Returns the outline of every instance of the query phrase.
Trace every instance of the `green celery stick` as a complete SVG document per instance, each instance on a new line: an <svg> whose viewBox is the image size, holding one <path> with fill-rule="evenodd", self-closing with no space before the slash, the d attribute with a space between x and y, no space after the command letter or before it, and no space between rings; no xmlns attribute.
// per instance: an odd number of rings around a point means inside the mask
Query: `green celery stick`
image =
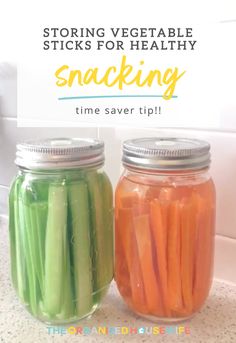
<svg viewBox="0 0 236 343"><path fill-rule="evenodd" d="M45 281L44 304L44 309L50 317L60 313L63 300L63 281L65 277L65 248L66 244L65 242L67 227L67 191L65 185L51 184L49 185L48 204L48 215L46 233L45 262Z"/></svg>
<svg viewBox="0 0 236 343"><path fill-rule="evenodd" d="M108 259L106 248L105 250L106 245L107 235L106 231L104 218L103 214L102 193L104 190L102 189L98 173L93 171L93 172L88 173L87 178L89 192L90 208L91 214L92 234L91 241L93 245L93 275L94 283L93 287L94 295L94 301L99 302L102 295L99 291L102 291L109 283L111 279L108 273L106 263L108 262L107 257Z"/></svg>
<svg viewBox="0 0 236 343"><path fill-rule="evenodd" d="M24 285L23 284L25 296L24 301L28 303L30 303L30 291L29 276L28 278L30 271L29 272L28 258L26 253L27 251L27 245L26 224L24 218L23 201L22 196L23 182L20 188L19 187L18 199L16 199L16 205L18 212L18 218L19 224L17 228L16 229L17 241L19 241L19 249L18 254L19 258L21 261L22 267L18 274L18 281L20 278L20 274L23 279Z"/></svg>
<svg viewBox="0 0 236 343"><path fill-rule="evenodd" d="M10 208L13 212L14 216L14 224L12 223L12 219L10 219L10 236L12 240L14 234L15 239L11 241L11 253L13 257L12 264L13 270L15 267L16 274L13 278L13 282L18 282L15 284L20 299L24 302L27 302L27 277L26 262L24 254L25 244L24 226L24 222L21 215L22 213L20 209L21 202L20 195L20 189L22 185L22 178L17 178L14 184L13 188L13 192L10 196L10 200L13 201ZM13 242L15 242L15 246L12 245Z"/></svg>
<svg viewBox="0 0 236 343"><path fill-rule="evenodd" d="M31 193L32 197L30 205L30 212L32 224L31 227L36 230L32 231L34 246L34 254L35 262L34 262L39 283L42 297L44 293L44 277L45 269L44 271L45 259L45 241L47 221L48 205L48 192L49 184L48 180L42 179L33 179L33 182L31 184Z"/></svg>
<svg viewBox="0 0 236 343"><path fill-rule="evenodd" d="M28 231L30 239L30 244L32 249L32 253L33 263L36 273L40 288L42 296L43 298L44 290L44 254L46 225L47 211L47 207L48 207L46 202L36 202L30 204L28 208L30 219L30 226Z"/></svg>
<svg viewBox="0 0 236 343"><path fill-rule="evenodd" d="M101 173L100 175L100 179L102 191L101 193L102 197L102 201L101 199L103 209L104 227L105 233L106 231L105 238L105 245L104 249L106 249L106 260L107 276L108 282L112 282L111 281L113 277L114 267L114 253L113 255L114 247L113 222L113 197L112 186L109 179L105 173Z"/></svg>
<svg viewBox="0 0 236 343"><path fill-rule="evenodd" d="M88 192L87 185L83 182L74 182L69 187L69 203L71 214L72 224L73 244L74 274L75 290L77 314L80 318L91 311L93 305L92 296L93 291L92 286L92 269L90 253L90 234L89 215Z"/></svg>
<svg viewBox="0 0 236 343"><path fill-rule="evenodd" d="M65 274L63 278L62 285L63 294L60 313L57 314L57 319L64 320L69 320L67 319L73 317L74 313L73 294L72 288L71 271L70 250L68 237L69 233L68 219L69 215L69 207L67 204L67 227L65 231L64 230L63 249L63 270ZM67 190L67 199L68 197L68 188Z"/></svg>
<svg viewBox="0 0 236 343"><path fill-rule="evenodd" d="M21 252L24 253L27 267L27 274L29 290L29 305L31 310L34 315L37 315L38 311L38 303L40 299L40 293L36 270L38 261L36 260L35 253L35 249L37 249L37 244L35 235L36 229L37 231L35 218L32 218L31 212L32 190L31 185L29 189L23 185L20 193L21 197L21 201L19 203L19 213L24 230L23 234L25 239L24 246L24 250Z"/></svg>
<svg viewBox="0 0 236 343"><path fill-rule="evenodd" d="M57 315L57 319L63 320L67 320L73 318L74 316L74 305L73 301L72 282L71 277L70 256L69 251L68 240L67 243L65 261L65 267L64 265L65 274L63 282L63 296L61 308L61 312Z"/></svg>
<svg viewBox="0 0 236 343"><path fill-rule="evenodd" d="M19 176L17 179L15 179L11 186L11 189L9 195L9 227L10 245L11 265L11 275L13 284L16 290L17 288L17 260L16 253L17 249L16 244L16 232L17 218L15 218L15 199L16 191L15 189L20 182L21 184L21 180L19 180Z"/></svg>

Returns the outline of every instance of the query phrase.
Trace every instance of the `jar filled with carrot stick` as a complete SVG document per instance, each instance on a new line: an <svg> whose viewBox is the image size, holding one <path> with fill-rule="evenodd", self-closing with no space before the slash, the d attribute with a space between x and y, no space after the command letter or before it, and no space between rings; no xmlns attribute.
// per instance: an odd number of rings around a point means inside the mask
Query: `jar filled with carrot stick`
<svg viewBox="0 0 236 343"><path fill-rule="evenodd" d="M193 139L171 138L143 138L125 141L123 145L123 160L124 170L117 187L115 197L115 217L116 221L115 234L115 277L118 288L127 305L135 312L150 319L171 322L187 319L197 312L203 305L209 293L212 281L214 246L215 220L215 191L214 184L209 174L210 156L210 145L204 141Z"/></svg>

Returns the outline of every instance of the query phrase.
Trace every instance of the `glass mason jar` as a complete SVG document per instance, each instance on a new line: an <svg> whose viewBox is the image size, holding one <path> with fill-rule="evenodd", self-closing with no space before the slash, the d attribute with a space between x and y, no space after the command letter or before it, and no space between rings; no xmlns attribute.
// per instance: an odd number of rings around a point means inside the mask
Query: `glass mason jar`
<svg viewBox="0 0 236 343"><path fill-rule="evenodd" d="M19 171L11 187L9 202L10 208L9 221L11 260L12 279L19 298L32 315L43 321L53 324L68 323L82 318L94 312L106 292L113 277L113 208L111 183L102 169L104 161L104 146L102 141L86 139L50 139L52 140L34 141L18 145L16 163L19 167Z"/></svg>
<svg viewBox="0 0 236 343"><path fill-rule="evenodd" d="M160 138L145 138L126 141L123 146L123 164L125 169L116 189L115 200L115 278L119 291L129 307L135 312L152 320L168 322L180 321L190 317L201 308L208 295L212 281L214 246L215 216L215 190L213 182L208 172L210 161L209 144L203 141L190 139Z"/></svg>

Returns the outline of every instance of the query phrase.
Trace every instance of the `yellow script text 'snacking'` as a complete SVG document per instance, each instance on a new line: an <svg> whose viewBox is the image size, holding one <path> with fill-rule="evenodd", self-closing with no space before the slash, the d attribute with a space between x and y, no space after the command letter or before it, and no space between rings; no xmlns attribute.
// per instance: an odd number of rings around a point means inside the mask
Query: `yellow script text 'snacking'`
<svg viewBox="0 0 236 343"><path fill-rule="evenodd" d="M167 100L171 99L174 93L177 82L184 74L186 72L179 73L179 69L177 67L169 68L162 72L157 69L151 70L145 75L142 69L135 70L134 66L126 63L126 57L125 54L122 58L120 67L112 66L108 67L105 72L101 75L101 72L98 67L90 68L85 71L78 69L72 71L68 65L64 65L56 70L55 75L57 79L56 84L58 87L62 87L66 86L71 87L75 85L81 86L88 85L92 83L99 85L104 85L108 87L113 87L118 86L118 90L123 90L124 86L135 85L138 87L144 87L146 86L151 87L156 85L161 86L167 86L163 94L163 98ZM144 61L140 61L140 65L144 65Z"/></svg>

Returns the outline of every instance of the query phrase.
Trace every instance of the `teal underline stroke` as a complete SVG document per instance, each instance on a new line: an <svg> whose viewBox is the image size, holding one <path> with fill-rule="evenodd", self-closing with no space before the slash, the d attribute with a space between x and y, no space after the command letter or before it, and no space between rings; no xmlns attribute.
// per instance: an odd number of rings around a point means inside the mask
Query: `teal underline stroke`
<svg viewBox="0 0 236 343"><path fill-rule="evenodd" d="M94 96L90 95L92 96L77 96L63 97L59 97L58 100L68 100L85 99L90 99L115 98L161 98L164 96L162 95L100 95ZM170 97L172 98L176 98L179 96L174 95Z"/></svg>

